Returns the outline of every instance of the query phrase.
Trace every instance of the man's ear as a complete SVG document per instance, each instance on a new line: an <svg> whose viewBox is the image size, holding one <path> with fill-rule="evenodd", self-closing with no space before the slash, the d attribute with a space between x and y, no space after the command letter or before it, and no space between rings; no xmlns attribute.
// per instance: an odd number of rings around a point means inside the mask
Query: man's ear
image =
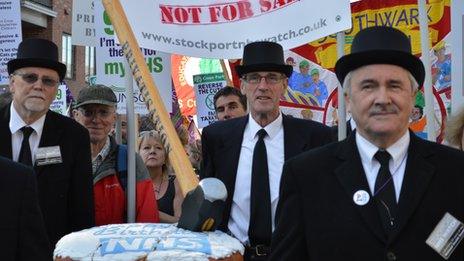
<svg viewBox="0 0 464 261"><path fill-rule="evenodd" d="M288 78L285 78L283 83L284 87L283 91L284 89L284 94L286 90L287 90L288 86Z"/></svg>
<svg viewBox="0 0 464 261"><path fill-rule="evenodd" d="M244 82L243 84L243 80L240 80L240 90L243 95L246 95L246 89L245 91L246 88Z"/></svg>
<svg viewBox="0 0 464 261"><path fill-rule="evenodd" d="M72 112L74 120L75 118L76 120L76 118L78 115L78 110L77 109L73 109Z"/></svg>
<svg viewBox="0 0 464 261"><path fill-rule="evenodd" d="M15 89L15 83L14 85L15 80L13 75L10 75L9 80L9 91L12 93L14 93Z"/></svg>
<svg viewBox="0 0 464 261"><path fill-rule="evenodd" d="M348 93L344 92L344 97L346 110L347 112L351 112L350 105L350 98Z"/></svg>

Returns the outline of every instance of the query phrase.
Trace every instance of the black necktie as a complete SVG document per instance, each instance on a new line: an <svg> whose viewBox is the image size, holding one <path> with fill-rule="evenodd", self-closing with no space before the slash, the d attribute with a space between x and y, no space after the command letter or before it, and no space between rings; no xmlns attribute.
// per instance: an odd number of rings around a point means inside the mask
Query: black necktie
<svg viewBox="0 0 464 261"><path fill-rule="evenodd" d="M267 160L266 147L264 142L264 138L267 134L265 130L261 129L257 133L259 137L254 149L253 155L251 187L250 210L250 222L248 232L250 243L250 245L254 246L262 244L269 246L271 238L272 230L271 205L269 182L269 177Z"/></svg>
<svg viewBox="0 0 464 261"><path fill-rule="evenodd" d="M23 134L23 138L19 155L18 162L30 166L32 166L31 150L29 142L29 138L33 131L33 128L25 126L20 129L21 130Z"/></svg>
<svg viewBox="0 0 464 261"><path fill-rule="evenodd" d="M378 173L375 184L375 191L374 193L378 207L379 212L385 231L388 235L393 228L396 215L397 207L394 184L392 176L389 169L389 161L391 156L388 152L383 150L379 150L374 156L379 162L381 166Z"/></svg>

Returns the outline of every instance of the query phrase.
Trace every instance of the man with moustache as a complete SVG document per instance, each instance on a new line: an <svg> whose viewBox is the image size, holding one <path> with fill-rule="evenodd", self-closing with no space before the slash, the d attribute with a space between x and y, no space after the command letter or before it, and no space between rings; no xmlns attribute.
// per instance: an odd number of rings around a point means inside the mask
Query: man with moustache
<svg viewBox="0 0 464 261"><path fill-rule="evenodd" d="M220 229L229 232L245 245L244 260L264 260L268 257L275 210L279 197L279 184L284 161L306 150L320 146L331 141L331 129L315 121L292 118L282 114L279 107L279 100L287 89L288 80L293 70L292 66L285 64L282 45L271 42L255 42L244 46L243 64L236 67L237 72L241 79L241 91L247 98L249 111L249 115L215 123L203 129L202 138L203 164L201 171L201 178L214 177L223 181L228 191L228 196Z"/></svg>
<svg viewBox="0 0 464 261"><path fill-rule="evenodd" d="M88 132L74 120L51 111L49 107L55 97L58 86L65 76L66 66L58 61L58 48L54 43L43 39L26 39L20 43L16 59L10 60L7 65L10 76L9 87L13 97L13 101L0 109L0 155L34 168L38 186L39 201L51 247L63 236L69 233L94 226L94 219L91 164L89 140Z"/></svg>
<svg viewBox="0 0 464 261"><path fill-rule="evenodd" d="M464 196L462 188L464 184L464 152L419 138L408 129L410 116L418 89L424 82L425 70L421 60L412 54L410 40L404 33L391 27L371 27L360 31L353 40L351 53L340 58L336 64L335 71L346 95L347 107L356 123L356 128L347 139L302 154L285 163L281 183L281 196L276 215L276 229L272 239L272 252L270 260L351 260L361 261L384 260L420 260L437 261L446 259L456 261L464 261L464 246L462 242L462 223L464 219Z"/></svg>

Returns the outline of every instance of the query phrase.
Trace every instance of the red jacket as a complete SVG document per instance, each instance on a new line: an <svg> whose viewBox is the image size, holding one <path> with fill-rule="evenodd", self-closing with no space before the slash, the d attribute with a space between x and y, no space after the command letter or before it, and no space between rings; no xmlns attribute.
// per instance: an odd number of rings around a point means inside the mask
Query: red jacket
<svg viewBox="0 0 464 261"><path fill-rule="evenodd" d="M112 140L110 152L101 165L99 166L94 174L94 192L95 214L95 222L97 226L109 224L126 223L126 216L127 211L126 196L125 190L121 184L126 182L121 179L127 179L127 171L120 171L119 178L117 172L118 166L117 162L119 150L119 146ZM136 155L136 222L156 223L159 222L159 214L156 200L152 182L149 176L148 172L139 155Z"/></svg>

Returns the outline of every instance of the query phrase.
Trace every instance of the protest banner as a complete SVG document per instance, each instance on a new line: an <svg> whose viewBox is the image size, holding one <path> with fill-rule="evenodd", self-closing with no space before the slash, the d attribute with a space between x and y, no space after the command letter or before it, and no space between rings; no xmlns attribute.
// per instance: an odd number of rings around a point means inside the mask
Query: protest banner
<svg viewBox="0 0 464 261"><path fill-rule="evenodd" d="M62 84L63 85L59 85L54 101L52 102L49 109L57 113L67 116L67 111L66 92L66 85Z"/></svg>
<svg viewBox="0 0 464 261"><path fill-rule="evenodd" d="M103 7L102 2L95 2L96 30L96 34L98 42L96 52L96 70L97 74L96 81L97 84L103 84L112 88L116 95L118 100L118 104L117 113L122 114L126 114L125 77L131 77L131 72L124 67L124 53L114 37L114 30L110 20ZM170 69L171 65L169 54L147 49L141 49L144 55L145 61L152 76L155 80L158 86L164 105L170 110L172 108L171 73ZM148 112L143 96L138 88L134 88L135 112L139 114L147 114Z"/></svg>
<svg viewBox="0 0 464 261"><path fill-rule="evenodd" d="M216 121L217 119L215 111L213 98L216 92L227 85L226 80L223 73L216 73L212 74L201 74L193 76L194 87L196 96L197 114L198 128L203 128Z"/></svg>
<svg viewBox="0 0 464 261"><path fill-rule="evenodd" d="M285 57L287 64L291 64L294 69L294 74L300 73L300 63L306 60L309 64L309 72L307 76L301 78L301 83L306 77L308 84L313 81L310 72L316 68L319 72L319 78L326 86L328 94L326 99L318 100L309 89L301 91L290 79L288 91L281 100L281 106L286 106L285 110L296 117L302 117L301 111L308 109L313 112L314 119L329 125L337 124L337 116L338 104L337 91L340 86L333 71L337 58L337 37L335 33L321 38L285 52ZM417 0L396 0L374 1L362 0L351 4L353 27L345 32L345 38L344 47L345 53L349 53L353 36L363 28L379 25L392 26L401 30L411 38L413 54L421 56L420 36ZM429 23L430 41L433 48L430 52L432 64L432 72L437 75L432 76L434 87L433 93L436 118L432 119L437 122L438 142L443 134L444 120L450 107L450 94L451 86L438 82L441 76L436 72L443 72L450 71L438 69L441 65L438 58L439 50L442 54L445 66L450 60L450 2L446 0L429 1L427 8ZM416 105L423 107L425 103L422 90L416 98ZM239 59L230 63L231 68L240 63ZM239 84L236 74L234 80L235 85ZM418 133L423 131L418 129Z"/></svg>
<svg viewBox="0 0 464 261"><path fill-rule="evenodd" d="M312 0L285 0L281 1L265 0L256 1L246 0L227 1L223 0L205 0L200 2L192 0L120 0L123 6L136 37L141 47L149 48L166 52L206 58L240 58L245 44L256 41L263 40L277 42L287 49L293 48L333 33L345 30L351 27L351 17L349 1L331 0L320 1Z"/></svg>
<svg viewBox="0 0 464 261"><path fill-rule="evenodd" d="M398 0L370 1L362 0L351 4L353 27L345 32L345 40L344 47L345 53L349 53L354 35L362 29L367 27L384 25L394 27L406 33L411 40L413 54L420 56L421 52L419 22L419 12L416 0ZM316 106L316 110L323 109L324 113L322 122L330 124L338 122L333 117L338 106L337 92L339 85L337 81L331 81L336 78L333 69L337 60L336 41L336 33L293 49L287 53L286 60L290 57L295 60L294 70L299 71L298 61L305 59L309 61L312 68L319 68L321 72L321 79L327 77L329 93L328 98L322 106ZM427 8L431 46L436 49L442 46L447 46L446 42L450 31L450 10L449 1L443 0L429 1ZM436 117L438 124L441 128L449 106L450 93L450 87L440 87L436 80L432 82L435 88L434 92ZM283 100L284 105L312 106L305 104L311 101L311 97L292 97L288 92ZM433 68L438 67L436 55L432 49L430 53ZM422 92L416 100L419 106L424 107ZM432 69L432 72L437 72L437 69ZM449 48L445 51L449 53Z"/></svg>
<svg viewBox="0 0 464 261"><path fill-rule="evenodd" d="M21 21L20 1L0 0L0 85L9 83L9 77L7 69L7 62L12 59L16 58L17 51L17 47L22 40Z"/></svg>
<svg viewBox="0 0 464 261"><path fill-rule="evenodd" d="M216 73L223 72L221 62L217 59L198 58L174 54L171 56L172 72L172 77L174 86L178 99L179 107L183 116L191 116L196 115L196 103L195 94L193 86L193 75L200 74Z"/></svg>
<svg viewBox="0 0 464 261"><path fill-rule="evenodd" d="M88 0L80 0L78 1L72 1L72 39L72 45L91 46L96 46L97 44L95 24L95 20L94 7L95 3L100 1Z"/></svg>

